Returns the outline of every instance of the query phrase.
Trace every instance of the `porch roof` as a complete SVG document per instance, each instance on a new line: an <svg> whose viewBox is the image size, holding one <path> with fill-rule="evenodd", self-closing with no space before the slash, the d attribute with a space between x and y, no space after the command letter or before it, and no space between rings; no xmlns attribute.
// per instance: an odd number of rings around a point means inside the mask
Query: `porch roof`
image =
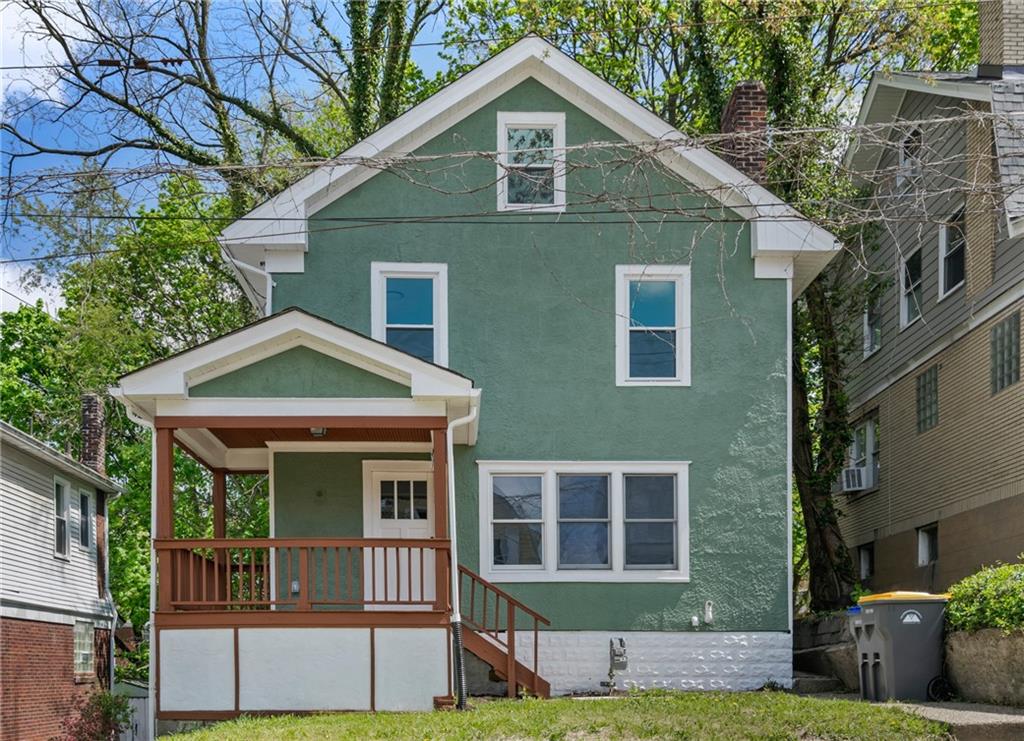
<svg viewBox="0 0 1024 741"><path fill-rule="evenodd" d="M235 470L264 469L268 451L276 446L344 446L368 450L429 445L432 431L480 406L480 392L468 377L416 357L340 325L293 307L127 374L110 391L136 420L147 426L174 427L178 443L210 466ZM475 444L476 422L457 432L456 443Z"/></svg>

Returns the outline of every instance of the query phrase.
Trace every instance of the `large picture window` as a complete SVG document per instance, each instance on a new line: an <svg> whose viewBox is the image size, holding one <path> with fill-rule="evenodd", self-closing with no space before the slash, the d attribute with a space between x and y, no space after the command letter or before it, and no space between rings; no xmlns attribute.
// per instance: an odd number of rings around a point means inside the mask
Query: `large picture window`
<svg viewBox="0 0 1024 741"><path fill-rule="evenodd" d="M616 266L616 383L621 386L636 385L656 385L685 386L690 384L690 266L639 265L635 266Z"/></svg>
<svg viewBox="0 0 1024 741"><path fill-rule="evenodd" d="M375 263L371 264L371 331L373 338L424 360L446 366L448 362L447 319L447 266L442 264L412 263Z"/></svg>
<svg viewBox="0 0 1024 741"><path fill-rule="evenodd" d="M510 582L563 581L688 581L688 531L687 462L563 462L481 461L480 465L480 499L481 567L487 579Z"/></svg>

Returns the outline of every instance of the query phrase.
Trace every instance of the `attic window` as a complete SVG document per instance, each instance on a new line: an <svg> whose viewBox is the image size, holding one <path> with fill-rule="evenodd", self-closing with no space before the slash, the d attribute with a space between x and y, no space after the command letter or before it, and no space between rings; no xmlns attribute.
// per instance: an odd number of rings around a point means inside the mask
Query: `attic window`
<svg viewBox="0 0 1024 741"><path fill-rule="evenodd" d="M565 113L498 113L497 147L498 151L498 210L561 211L565 205Z"/></svg>
<svg viewBox="0 0 1024 741"><path fill-rule="evenodd" d="M899 157L897 173L897 186L902 187L911 183L917 179L921 173L923 142L923 134L921 128L914 128L902 140L899 147Z"/></svg>

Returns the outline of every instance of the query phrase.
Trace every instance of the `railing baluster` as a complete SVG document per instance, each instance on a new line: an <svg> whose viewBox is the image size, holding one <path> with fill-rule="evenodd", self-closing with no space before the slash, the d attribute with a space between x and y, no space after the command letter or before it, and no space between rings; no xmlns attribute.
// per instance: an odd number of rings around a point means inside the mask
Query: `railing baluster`
<svg viewBox="0 0 1024 741"><path fill-rule="evenodd" d="M355 581L353 578L353 571L354 549L350 548L346 548L346 563L347 595L349 600L355 600L355 595L354 591L355 587Z"/></svg>
<svg viewBox="0 0 1024 741"><path fill-rule="evenodd" d="M261 556L262 578L260 593L261 601L266 602L270 601L269 581L268 574L268 569L270 554L270 549L266 549L266 551L261 550Z"/></svg>
<svg viewBox="0 0 1024 741"><path fill-rule="evenodd" d="M377 598L377 588L376 569L377 565L376 552L376 547L371 547L371 594L371 601L376 604Z"/></svg>
<svg viewBox="0 0 1024 741"><path fill-rule="evenodd" d="M427 549L423 548L418 549L419 557L419 583L420 603L426 603L425 594L425 573L424 562Z"/></svg>
<svg viewBox="0 0 1024 741"><path fill-rule="evenodd" d="M334 548L335 564L335 589L334 596L335 600L339 602L342 600L341 581L341 547Z"/></svg>
<svg viewBox="0 0 1024 741"><path fill-rule="evenodd" d="M299 592L298 599L299 603L298 607L302 610L306 610L310 609L309 580L309 557L310 549L306 547L302 547L299 551Z"/></svg>

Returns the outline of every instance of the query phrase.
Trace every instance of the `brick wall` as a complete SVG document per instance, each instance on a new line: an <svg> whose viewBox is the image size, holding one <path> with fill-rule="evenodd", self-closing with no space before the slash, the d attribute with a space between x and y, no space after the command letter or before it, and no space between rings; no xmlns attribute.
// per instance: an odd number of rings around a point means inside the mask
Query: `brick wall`
<svg viewBox="0 0 1024 741"><path fill-rule="evenodd" d="M763 136L767 126L767 97L764 85L759 82L741 82L736 87L722 113L720 127L722 134L737 134L737 136L723 139L719 152L723 158L739 170L756 181L764 182L767 152Z"/></svg>
<svg viewBox="0 0 1024 741"><path fill-rule="evenodd" d="M62 722L77 698L86 696L107 683L109 630L96 630L96 676L86 680L76 680L74 672L73 643L73 629L71 625L6 618L0 618L0 741L29 741L50 739L60 734Z"/></svg>

